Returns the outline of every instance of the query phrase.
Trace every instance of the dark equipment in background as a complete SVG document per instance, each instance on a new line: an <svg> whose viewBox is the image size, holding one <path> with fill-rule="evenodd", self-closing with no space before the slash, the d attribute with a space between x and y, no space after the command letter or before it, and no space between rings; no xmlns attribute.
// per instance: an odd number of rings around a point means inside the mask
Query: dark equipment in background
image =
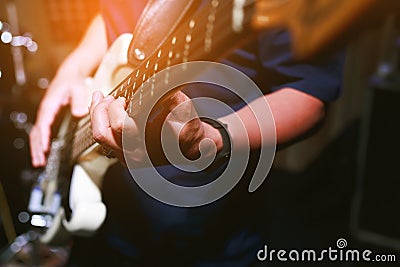
<svg viewBox="0 0 400 267"><path fill-rule="evenodd" d="M400 187L400 170L399 166L400 136L400 22L399 15L393 15L384 26L380 37L380 56L376 71L369 80L364 97L364 109L362 113L357 161L355 192L352 208L351 230L355 237L361 241L393 249L400 250L400 218L399 211L400 195L397 191Z"/></svg>
<svg viewBox="0 0 400 267"><path fill-rule="evenodd" d="M23 32L20 23L24 14L17 14L21 3L9 0L0 0L1 4L0 15L0 127L1 131L0 148L3 153L0 163L1 172L0 177L1 187L0 198L0 265L9 263L39 266L43 264L51 264L47 266L59 266L67 257L67 248L50 248L42 244L37 240L40 229L31 225L32 214L27 210L32 188L39 176L40 171L31 168L29 153L29 132L36 115L36 110L40 99L48 83L48 79L38 77L50 77L56 68L53 64L49 65L39 73L34 76L25 71L27 58L31 60L38 49L38 44L30 32ZM50 36L46 42L54 45L65 44L72 46L76 44L80 39L84 30L98 9L98 0L87 1L73 0L54 1L44 0L39 3L46 15L44 24L49 25ZM34 60L41 61L40 57Z"/></svg>
<svg viewBox="0 0 400 267"><path fill-rule="evenodd" d="M351 232L358 241L368 244L400 250L400 236L399 227L400 219L397 211L400 198L397 192L400 185L400 181L397 168L399 146L400 126L399 120L400 86L399 78L400 64L399 55L400 47L398 30L399 24L393 19L389 30L383 31L382 61L378 63L378 71L371 81L370 87L366 88L365 107L361 123L355 193L351 219ZM0 143L0 149L4 152L0 165L2 171L0 179L5 189L16 231L27 244L35 244L36 235L28 231L30 226L28 221L24 223L18 220L18 216L22 216L27 209L31 186L35 181L38 173L30 168L26 128L34 120L37 103L31 101L25 97L31 89L30 79L26 85L18 84L15 78L15 69L9 44L0 43L0 128L2 132ZM67 42L74 43L78 41L79 31L83 29L97 8L96 1L64 0L58 1L44 0L48 21L54 35L52 37L55 43ZM3 225L0 219L0 247L7 247L5 252L9 251Z"/></svg>

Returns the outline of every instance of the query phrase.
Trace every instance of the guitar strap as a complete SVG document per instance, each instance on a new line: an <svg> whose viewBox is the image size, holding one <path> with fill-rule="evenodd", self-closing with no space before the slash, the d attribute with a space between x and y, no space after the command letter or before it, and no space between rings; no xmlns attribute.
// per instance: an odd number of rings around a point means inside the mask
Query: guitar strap
<svg viewBox="0 0 400 267"><path fill-rule="evenodd" d="M172 1L156 0L149 0L149 1L144 9L133 33L133 38L130 44L128 52L128 60L134 67L139 65L146 58L156 51L175 30L176 28L186 15L191 11L194 6L195 0L176 0Z"/></svg>

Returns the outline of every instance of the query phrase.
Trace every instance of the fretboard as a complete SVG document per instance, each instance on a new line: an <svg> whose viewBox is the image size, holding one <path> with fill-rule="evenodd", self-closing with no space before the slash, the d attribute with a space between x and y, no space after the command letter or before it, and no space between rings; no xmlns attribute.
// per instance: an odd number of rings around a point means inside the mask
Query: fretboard
<svg viewBox="0 0 400 267"><path fill-rule="evenodd" d="M147 58L129 75L117 86L109 94L115 97L123 96L136 110L140 110L147 97L152 97L157 89L157 84L153 83L150 87L150 91L144 91L144 83L151 81L151 78L158 72L176 64L199 60L215 60L226 55L236 47L254 35L249 25L253 10L253 4L243 4L247 1L229 0L210 0L207 4L199 7L199 9L186 19L180 23L176 30L160 47L160 48ZM92 134L89 115L79 121L80 126L77 130L73 139L72 148L72 155L71 159L75 161L82 153L95 143Z"/></svg>

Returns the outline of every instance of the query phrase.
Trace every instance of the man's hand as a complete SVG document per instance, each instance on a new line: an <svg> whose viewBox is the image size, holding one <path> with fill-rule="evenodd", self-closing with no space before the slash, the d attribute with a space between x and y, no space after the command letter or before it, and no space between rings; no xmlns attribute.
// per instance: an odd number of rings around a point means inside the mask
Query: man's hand
<svg viewBox="0 0 400 267"><path fill-rule="evenodd" d="M151 113L149 121L143 121L129 117L125 110L126 106L125 99L121 97L116 99L111 96L104 97L100 92L95 92L93 95L90 111L92 125L93 137L98 143L107 149L112 150L121 163L125 165L125 160L131 160L141 167L147 152L154 164L167 164L166 160L162 155L162 149L160 139L161 127L168 127L168 141L173 139L179 140L179 144L182 154L189 159L197 159L200 155L199 148L200 142L206 138L212 140L216 146L217 150L222 149L222 138L218 130L213 128L210 124L204 123L198 118L187 120L193 116L194 108L189 98L179 91L162 100L156 112ZM129 138L129 148L122 146L122 132ZM146 129L146 138L141 129ZM129 159L125 159L124 150L125 148L125 156L129 155Z"/></svg>
<svg viewBox="0 0 400 267"><path fill-rule="evenodd" d="M58 74L50 85L39 107L35 123L29 135L30 141L30 148L32 163L33 167L40 167L46 165L46 155L49 151L51 134L51 128L56 116L62 107L71 104L71 111L73 116L80 117L88 113L88 101L90 94L84 83L85 77L77 75L70 75Z"/></svg>
<svg viewBox="0 0 400 267"><path fill-rule="evenodd" d="M86 88L85 79L95 71L106 52L108 47L105 28L104 21L101 15L97 15L92 21L80 43L66 58L60 66L55 77L47 90L46 94L40 105L35 124L32 129L30 135L30 143L31 159L33 167L40 167L46 165L46 156L49 150L51 133L51 127L57 114L62 107L70 104L72 115L77 117L81 117L88 113L88 108L91 91Z"/></svg>

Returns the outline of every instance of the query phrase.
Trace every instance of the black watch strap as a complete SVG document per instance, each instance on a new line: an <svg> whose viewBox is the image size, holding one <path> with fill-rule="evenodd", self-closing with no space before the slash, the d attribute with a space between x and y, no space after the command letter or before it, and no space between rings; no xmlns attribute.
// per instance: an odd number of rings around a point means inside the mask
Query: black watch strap
<svg viewBox="0 0 400 267"><path fill-rule="evenodd" d="M211 171L219 167L228 160L229 160L231 153L231 143L229 134L227 130L227 125L217 120L205 117L200 117L200 120L210 125L219 131L221 135L223 143L223 145L222 149L218 152L217 153L213 162L209 167L207 167L206 171Z"/></svg>

